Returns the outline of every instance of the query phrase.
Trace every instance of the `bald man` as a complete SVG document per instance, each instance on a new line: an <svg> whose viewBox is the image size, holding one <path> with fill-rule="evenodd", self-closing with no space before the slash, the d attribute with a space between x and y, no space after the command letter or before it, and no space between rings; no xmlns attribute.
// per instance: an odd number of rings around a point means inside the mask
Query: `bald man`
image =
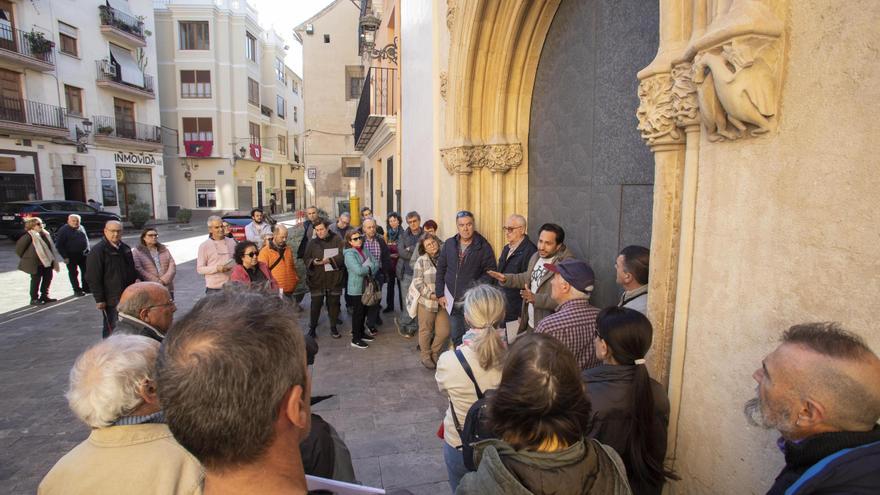
<svg viewBox="0 0 880 495"><path fill-rule="evenodd" d="M121 295L126 288L137 280L137 274L133 260L131 248L122 241L123 226L120 222L111 220L106 223L103 232L103 237L90 252L87 258L86 277L96 303L97 309L101 311L103 322L102 337L106 339L112 332L118 319L117 308Z"/></svg>
<svg viewBox="0 0 880 495"><path fill-rule="evenodd" d="M171 325L176 306L167 288L160 283L152 282L137 282L126 288L121 297L118 307L119 319L113 334L121 334L142 335L161 342Z"/></svg>
<svg viewBox="0 0 880 495"><path fill-rule="evenodd" d="M765 358L753 376L757 383L757 397L747 402L745 408L747 419L754 425L779 431L782 436L778 443L785 457L785 465L767 494L845 493L850 494L880 494L880 427L876 424L880 416L880 360L859 336L845 330L838 323L807 323L792 327L783 334L780 346Z"/></svg>

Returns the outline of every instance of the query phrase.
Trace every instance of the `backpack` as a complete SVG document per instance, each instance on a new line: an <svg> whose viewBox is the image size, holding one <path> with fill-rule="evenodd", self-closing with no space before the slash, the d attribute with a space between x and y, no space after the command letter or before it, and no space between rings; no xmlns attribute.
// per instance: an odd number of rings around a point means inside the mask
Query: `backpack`
<svg viewBox="0 0 880 495"><path fill-rule="evenodd" d="M467 375L473 383L478 400L469 408L463 427L460 423L451 401L450 403L454 424L462 442L461 446L464 465L470 471L477 471L473 458L473 444L479 441L495 437L488 423L487 405L486 398L492 394L494 390L481 391L471 368L461 351L457 348L454 352Z"/></svg>

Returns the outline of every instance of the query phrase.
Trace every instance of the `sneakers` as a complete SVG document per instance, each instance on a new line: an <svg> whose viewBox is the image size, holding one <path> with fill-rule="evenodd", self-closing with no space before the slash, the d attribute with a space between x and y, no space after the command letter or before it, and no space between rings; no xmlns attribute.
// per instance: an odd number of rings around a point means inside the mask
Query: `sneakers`
<svg viewBox="0 0 880 495"><path fill-rule="evenodd" d="M45 303L52 303L57 301L57 299L55 298L51 298L47 296L44 296L39 299L41 300Z"/></svg>
<svg viewBox="0 0 880 495"><path fill-rule="evenodd" d="M85 296L86 294L86 292L82 290L76 289L78 290L74 290L74 296L79 297Z"/></svg>
<svg viewBox="0 0 880 495"><path fill-rule="evenodd" d="M355 348L361 349L365 349L369 347L369 345L365 342L361 340L355 340L357 341L352 341L350 345Z"/></svg>
<svg viewBox="0 0 880 495"><path fill-rule="evenodd" d="M365 335L360 339L367 342L373 342L375 339L375 337Z"/></svg>
<svg viewBox="0 0 880 495"><path fill-rule="evenodd" d="M32 299L29 304L32 305L43 305L46 303L41 299Z"/></svg>
<svg viewBox="0 0 880 495"><path fill-rule="evenodd" d="M337 339L341 337L341 336L337 329L334 327L335 328L331 328L330 332L332 338Z"/></svg>
<svg viewBox="0 0 880 495"><path fill-rule="evenodd" d="M375 329L373 328L369 328L369 327L364 330L364 334L369 337L375 337L377 333Z"/></svg>

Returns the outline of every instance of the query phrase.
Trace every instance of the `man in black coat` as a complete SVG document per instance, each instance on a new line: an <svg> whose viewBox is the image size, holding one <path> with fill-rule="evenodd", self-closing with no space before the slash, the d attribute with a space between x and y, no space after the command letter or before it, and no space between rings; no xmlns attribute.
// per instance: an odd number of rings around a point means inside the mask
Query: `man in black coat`
<svg viewBox="0 0 880 495"><path fill-rule="evenodd" d="M306 209L306 213L307 219L303 222L304 233L297 250L297 258L303 259L308 242L315 237L314 228L315 223L318 221L318 210L314 205Z"/></svg>
<svg viewBox="0 0 880 495"><path fill-rule="evenodd" d="M103 322L102 338L106 338L111 334L118 319L117 307L122 293L127 287L136 281L137 275L130 247L121 240L123 228L121 222L110 220L105 225L103 239L94 246L87 258L87 268L86 272L88 283L96 302L97 309L102 310Z"/></svg>
<svg viewBox="0 0 880 495"><path fill-rule="evenodd" d="M446 310L447 300L444 293L447 288L452 298L453 309L450 315L451 333L450 337L456 346L461 344L462 338L467 329L463 309L465 292L470 288L481 283L491 284L495 282L486 272L497 270L493 248L486 239L475 230L475 222L473 214L468 211L459 211L456 216L456 223L458 234L448 239L443 245L437 265L435 292L441 311Z"/></svg>
<svg viewBox="0 0 880 495"><path fill-rule="evenodd" d="M508 243L504 246L498 260L498 273L522 273L528 270L529 261L533 254L537 252L537 248L526 233L527 229L526 219L522 215L514 214L509 217L503 229ZM510 288L502 287L506 300L506 307L505 322L515 321L521 316L523 300L520 294L521 288Z"/></svg>
<svg viewBox="0 0 880 495"><path fill-rule="evenodd" d="M55 243L56 247L66 263L70 282L75 296L83 296L90 291L86 276L86 260L90 250L89 241L86 230L81 223L81 216L74 214L68 216L67 223L58 229ZM80 285L80 275L82 279L82 285Z"/></svg>

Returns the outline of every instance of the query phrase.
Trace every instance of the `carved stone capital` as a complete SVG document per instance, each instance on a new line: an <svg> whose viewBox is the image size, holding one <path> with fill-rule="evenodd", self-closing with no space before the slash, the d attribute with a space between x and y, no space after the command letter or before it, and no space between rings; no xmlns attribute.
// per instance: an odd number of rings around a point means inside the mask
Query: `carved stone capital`
<svg viewBox="0 0 880 495"><path fill-rule="evenodd" d="M441 97L444 101L447 99L448 79L448 73L444 71L439 74L440 82L440 93Z"/></svg>
<svg viewBox="0 0 880 495"><path fill-rule="evenodd" d="M675 124L672 91L673 84L671 75L667 72L653 75L642 80L639 85L638 91L640 102L637 112L639 122L638 127L642 137L649 146L660 144L681 142L684 136Z"/></svg>
<svg viewBox="0 0 880 495"><path fill-rule="evenodd" d="M692 64L686 62L675 65L672 69L672 99L673 117L677 126L683 128L699 125L700 121L699 110L697 98L697 87L693 81L693 77Z"/></svg>
<svg viewBox="0 0 880 495"><path fill-rule="evenodd" d="M506 143L502 144L469 145L440 149L441 158L447 171L451 174L470 174L475 169L486 168L496 173L504 173L519 166L522 162L523 156L522 144L518 143Z"/></svg>
<svg viewBox="0 0 880 495"><path fill-rule="evenodd" d="M447 4L446 23L448 29L451 34L453 30L454 21L456 10L456 0L447 0Z"/></svg>

